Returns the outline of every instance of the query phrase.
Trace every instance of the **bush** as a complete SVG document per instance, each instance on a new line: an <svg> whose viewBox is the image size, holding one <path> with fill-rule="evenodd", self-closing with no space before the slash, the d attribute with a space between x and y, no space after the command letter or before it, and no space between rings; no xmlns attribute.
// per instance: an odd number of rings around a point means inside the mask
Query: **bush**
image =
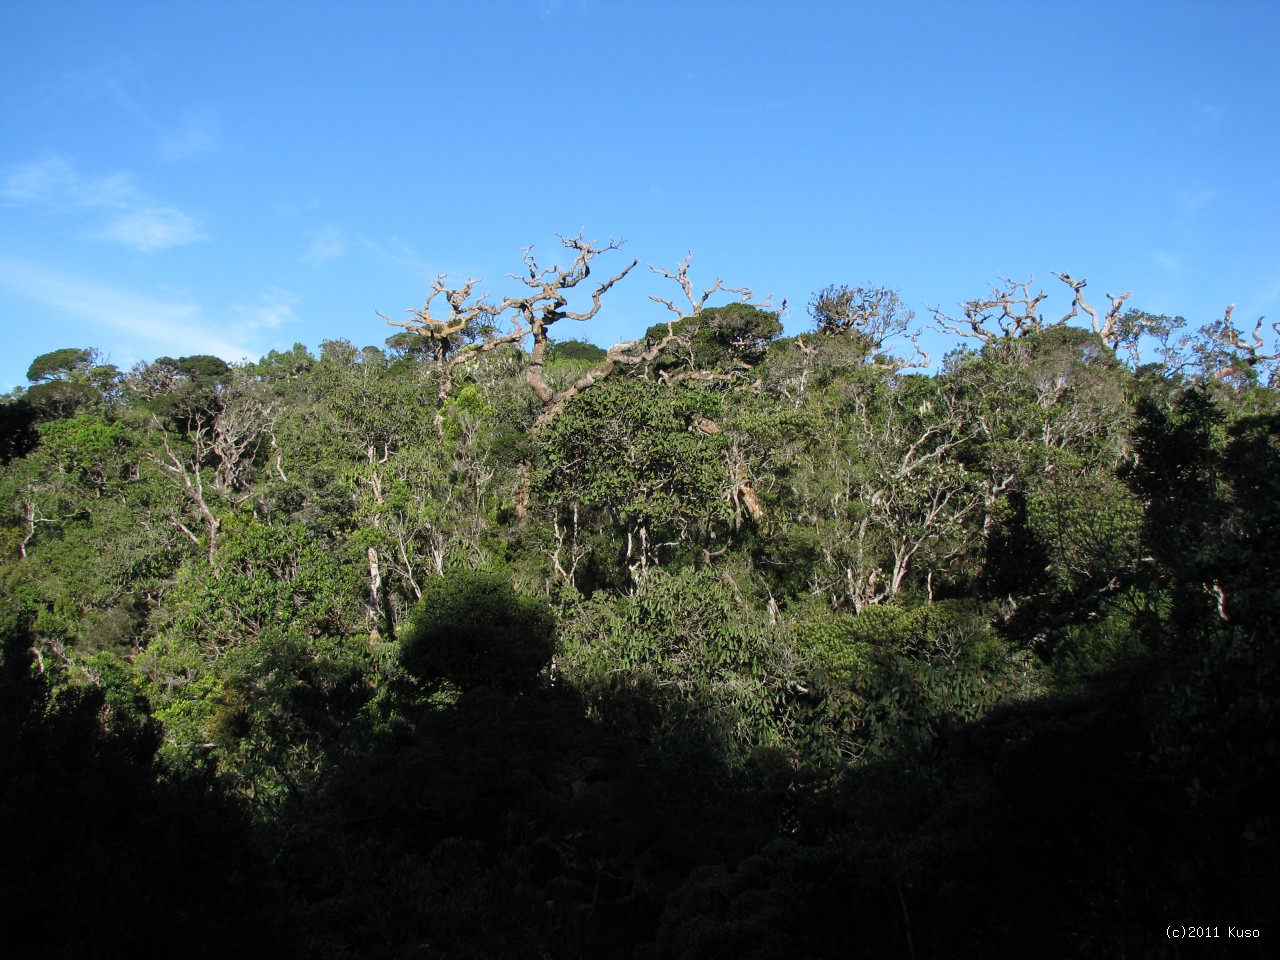
<svg viewBox="0 0 1280 960"><path fill-rule="evenodd" d="M401 633L401 661L406 670L421 681L433 683L446 679L464 691L487 685L514 694L536 686L541 671L549 664L554 648L554 619L548 607L534 599L520 596L502 575L480 571L453 571L429 581L410 616L408 628Z"/></svg>

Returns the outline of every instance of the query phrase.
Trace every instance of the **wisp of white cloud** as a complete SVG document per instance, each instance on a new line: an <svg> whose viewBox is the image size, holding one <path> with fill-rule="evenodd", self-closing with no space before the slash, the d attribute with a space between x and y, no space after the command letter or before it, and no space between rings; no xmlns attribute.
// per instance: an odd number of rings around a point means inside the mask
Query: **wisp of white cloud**
<svg viewBox="0 0 1280 960"><path fill-rule="evenodd" d="M219 123L217 117L210 111L186 115L180 128L175 131L161 134L160 145L160 153L163 158L170 161L186 160L211 152L217 144Z"/></svg>
<svg viewBox="0 0 1280 960"><path fill-rule="evenodd" d="M98 178L82 176L71 163L60 156L50 157L11 167L0 176L0 197L10 202L44 206L59 214L73 216L87 214L100 210L109 211L109 222L89 232L88 237L120 243L142 252L153 252L202 240L206 235L196 219L173 206L154 200L138 187L130 174L121 172Z"/></svg>
<svg viewBox="0 0 1280 960"><path fill-rule="evenodd" d="M228 338L215 329L225 327L207 319L199 305L188 299L164 300L119 289L60 272L29 261L5 258L0 260L0 284L23 298L51 307L67 315L68 321L88 323L123 342L112 351L127 354L130 360L149 359L164 355L212 354L233 362L257 355L247 344Z"/></svg>
<svg viewBox="0 0 1280 960"><path fill-rule="evenodd" d="M431 277L445 271L438 269L434 262L422 256L409 245L398 237L391 237L389 241L390 245L380 243L360 233L358 238L361 244L376 255L379 259L392 264L416 276Z"/></svg>
<svg viewBox="0 0 1280 960"><path fill-rule="evenodd" d="M1218 195L1218 190L1213 187L1201 184L1188 186L1175 190L1175 198L1178 210L1185 216L1196 216L1208 208Z"/></svg>
<svg viewBox="0 0 1280 960"><path fill-rule="evenodd" d="M0 181L0 197L13 202L43 205L62 211L93 207L124 208L137 201L139 192L128 174L120 173L96 179L82 177L70 163L58 156L51 156L44 159L9 167Z"/></svg>
<svg viewBox="0 0 1280 960"><path fill-rule="evenodd" d="M343 256L346 251L346 242L341 228L334 224L328 224L307 233L308 245L300 257L300 261L306 265L315 268Z"/></svg>
<svg viewBox="0 0 1280 960"><path fill-rule="evenodd" d="M186 244L204 239L204 234L196 220L181 211L170 207L151 207L124 215L93 236L117 242L143 252L152 252Z"/></svg>
<svg viewBox="0 0 1280 960"><path fill-rule="evenodd" d="M236 325L237 330L247 334L263 329L268 329L296 321L297 317L293 308L299 299L287 290L277 287L272 287L261 294L256 302L251 304L234 304L233 310L239 319Z"/></svg>

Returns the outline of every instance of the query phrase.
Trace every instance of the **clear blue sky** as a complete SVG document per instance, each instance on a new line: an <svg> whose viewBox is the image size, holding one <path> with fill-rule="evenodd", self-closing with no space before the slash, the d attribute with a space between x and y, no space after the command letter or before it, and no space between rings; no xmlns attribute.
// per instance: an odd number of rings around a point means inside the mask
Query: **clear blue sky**
<svg viewBox="0 0 1280 960"><path fill-rule="evenodd" d="M646 297L674 292L643 263L672 266L689 250L698 283L724 279L790 301L789 331L806 328L805 302L824 284L869 282L897 288L920 318L986 292L1000 275L1044 285L1046 314L1065 312L1069 299L1051 270L1089 277L1092 301L1132 288L1132 305L1208 323L1235 301L1237 320L1280 319L1280 1L1202 2L659 2L655 0L509 0L505 2L76 2L3 3L0 32L0 392L22 383L31 358L60 346L96 347L121 368L158 356L213 352L231 361L332 338L379 346L391 332L375 312L403 318L437 273L476 278L500 297L525 245L553 258L557 232L628 242L599 268L638 257L643 265L616 289L599 318L570 332L604 345L637 336L665 313Z"/></svg>

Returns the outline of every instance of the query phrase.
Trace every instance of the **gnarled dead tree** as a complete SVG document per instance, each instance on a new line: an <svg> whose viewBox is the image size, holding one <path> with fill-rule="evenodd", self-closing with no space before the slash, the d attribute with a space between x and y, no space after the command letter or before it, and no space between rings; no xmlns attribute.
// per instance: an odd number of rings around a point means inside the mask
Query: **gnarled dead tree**
<svg viewBox="0 0 1280 960"><path fill-rule="evenodd" d="M650 368L659 357L680 346L688 347L687 331L682 324L702 314L712 296L720 292L738 294L739 302L750 304L754 297L753 291L746 287L734 288L725 286L723 279L718 277L711 286L697 294L688 273L691 254L687 255L673 270L649 265L654 273L677 283L684 295L686 306L671 299L651 295L650 299L665 306L671 315L667 322L667 333L660 337L622 342L610 348L601 363L550 399L535 423L534 430L538 431L555 417L569 400L622 369ZM694 369L681 371L671 374L660 370L657 376L660 381L669 384L689 380L718 380L731 378L732 374ZM707 421L711 428L720 429L713 423ZM767 300L757 306L767 306Z"/></svg>
<svg viewBox="0 0 1280 960"><path fill-rule="evenodd" d="M621 369L648 365L683 336L677 325L701 313L714 293L736 293L744 303L753 299L750 289L726 287L720 278L699 294L688 276L689 255L672 270L650 266L654 272L679 284L689 306L677 305L674 300L652 296L672 313L667 335L654 341L639 340L620 343L609 349L601 363L567 386L556 390L543 376L552 326L563 320L587 321L599 313L603 296L639 263L635 259L591 290L589 307L569 309L570 293L591 277L594 258L622 247L623 240L598 245L579 236L558 236L564 248L573 254L569 266L541 267L530 247L523 250L524 273L510 275L530 289L524 296L505 296L501 302L493 303L487 294L474 295L476 281L468 280L458 287L447 287L443 274L435 280L422 310L412 310L412 319L386 322L424 337L427 354L441 369L436 423L452 386L452 370L488 351L531 339L526 370L528 385L544 407L532 427L536 433L557 416L568 401ZM444 307L433 314L433 301L441 300ZM671 380L689 378L676 374Z"/></svg>
<svg viewBox="0 0 1280 960"><path fill-rule="evenodd" d="M938 330L943 333L986 342L1006 337L1023 337L1039 331L1044 327L1043 317L1036 311L1047 295L1042 291L1033 295L1030 291L1034 277L1025 282L1016 282L1000 277L1003 287L993 287L990 296L963 302L964 320L954 319L937 308L930 308Z"/></svg>
<svg viewBox="0 0 1280 960"><path fill-rule="evenodd" d="M602 253L618 249L623 241L612 241L601 248L579 237L573 238L559 237L565 248L574 251L573 261L567 269L558 267L541 268L532 255L532 247L526 248L523 258L527 274L512 276L522 281L532 292L525 297L506 297L501 306L502 311L512 311L516 317L516 331L502 339L514 343L530 333L533 337L527 373L528 382L535 395L546 405L554 404L564 391L557 392L546 383L543 374L550 328L560 320L569 319L582 322L593 318L600 310L602 296L635 267L639 260L632 262L598 286L591 294L590 309L577 311L569 310L567 294L590 276L592 260Z"/></svg>
<svg viewBox="0 0 1280 960"><path fill-rule="evenodd" d="M487 294L474 296L475 281L469 279L459 288L446 287L444 275L437 278L422 310L414 310L412 320L395 321L382 317L389 323L425 337L428 345L427 354L440 366L441 378L437 416L451 389L453 368L501 346L520 344L527 337L533 339L525 374L532 390L548 409L558 410L569 397L585 388L574 384L566 391L556 391L546 383L543 373L551 326L564 319L587 321L599 312L602 296L638 264L636 259L593 289L589 309L569 310L569 293L592 276L592 261L601 254L621 248L622 240L600 246L580 236L559 238L564 248L573 252L573 258L568 267L540 267L529 246L523 251L524 273L511 276L526 285L531 292L519 297L505 297L499 304L491 302ZM442 296L445 307L445 315L432 315L432 301ZM504 319L511 325L504 333L500 329ZM545 409L539 424L549 417Z"/></svg>
<svg viewBox="0 0 1280 960"><path fill-rule="evenodd" d="M550 323L563 318L586 320L594 316L600 308L600 297L635 265L636 260L600 287L593 295L592 308L588 311L572 312L565 310L561 292L578 282L571 273L564 277L565 271L540 271L525 254L530 277L521 279L531 286L543 284L539 294L527 299L507 298L503 304L513 306L535 334L528 372L530 387L545 406L533 425L536 433L557 416L568 401L620 370L650 364L681 336L675 324L701 313L711 295L719 291L738 293L745 302L752 298L751 290L726 288L720 278L699 296L695 296L688 275L689 256L679 264L675 273L651 266L652 271L679 283L690 304L689 311L675 305L673 301L654 296L650 298L665 305L675 316L668 324L668 335L652 342L641 340L621 342L608 349L605 358L594 368L563 389L555 390L545 383L542 374L548 340L539 334L536 324L541 323L544 330ZM538 316L539 305L532 302L540 299L554 307Z"/></svg>
<svg viewBox="0 0 1280 960"><path fill-rule="evenodd" d="M1280 359L1280 343L1272 352L1264 352L1265 343L1262 334L1265 318L1259 316L1249 340L1234 324L1232 317L1235 305L1231 304L1226 308L1223 319L1200 328L1200 342L1193 345L1192 350L1197 355L1203 374L1212 380L1219 382L1233 380L1251 381L1258 378L1261 366ZM1273 322L1270 327L1280 335L1280 322Z"/></svg>
<svg viewBox="0 0 1280 960"><path fill-rule="evenodd" d="M712 286L695 295L694 286L688 275L688 270L692 257L692 253L686 253L685 258L678 263L674 273L665 268L649 265L651 271L678 284L684 294L688 307L678 306L673 300L651 295L649 299L666 307L675 316L668 321L669 329L673 329L675 324L682 320L695 316L703 311L711 297L719 292L738 294L740 302L749 303L754 299L754 292L748 287L732 288L725 286L722 278L717 277ZM763 308L768 308L770 297L757 305Z"/></svg>
<svg viewBox="0 0 1280 960"><path fill-rule="evenodd" d="M1073 290L1072 308L1059 322L1064 324L1076 317L1081 309L1090 316L1092 329L1114 351L1118 351L1122 345L1135 347L1137 337L1141 335L1141 331L1132 329L1125 324L1121 309L1126 300L1132 295L1130 290L1118 296L1106 294L1111 305L1104 317L1100 319L1097 310L1084 299L1083 291L1088 282L1087 277L1078 280L1065 273L1053 273Z"/></svg>
<svg viewBox="0 0 1280 960"><path fill-rule="evenodd" d="M423 338L424 354L436 363L439 374L436 420L437 429L442 429L442 407L452 388L452 369L459 362L473 358L478 351L461 352L466 345L473 344L486 332L490 332L501 308L489 302L487 293L472 300L476 280L466 279L460 287L447 287L443 273L435 279L421 309L408 311L414 316L411 320L396 321L379 314L388 324L400 327ZM433 313L433 303L439 298L443 303L443 315Z"/></svg>
<svg viewBox="0 0 1280 960"><path fill-rule="evenodd" d="M712 328L731 357L728 369L701 369L695 355L695 342L700 326L698 318L717 313L706 306L716 293L737 294L737 303L760 310L768 310L770 298L755 304L753 291L747 287L734 288L725 286L723 279L718 277L711 286L697 294L688 273L692 255L687 253L673 271L649 264L651 272L676 283L684 294L683 303L655 295L649 296L651 300L664 306L671 315L667 321L667 334L652 338L640 360L658 380L669 385L692 380L707 382L739 379L752 366L743 358L763 350L771 334L763 335L749 323L736 324L726 316L718 316L712 323ZM661 357L679 356L688 365L686 369L674 371L656 368L654 361Z"/></svg>
<svg viewBox="0 0 1280 960"><path fill-rule="evenodd" d="M451 288L445 285L446 275L440 274L433 283L421 310L410 310L415 320L393 321L380 314L387 323L407 329L421 337L424 344L423 353L438 363L444 363L466 343L475 341L480 333L479 326L487 319L492 320L501 309L489 303L485 294L473 303L472 298L476 281L467 279L461 287ZM432 301L442 297L448 314L442 317L432 315Z"/></svg>

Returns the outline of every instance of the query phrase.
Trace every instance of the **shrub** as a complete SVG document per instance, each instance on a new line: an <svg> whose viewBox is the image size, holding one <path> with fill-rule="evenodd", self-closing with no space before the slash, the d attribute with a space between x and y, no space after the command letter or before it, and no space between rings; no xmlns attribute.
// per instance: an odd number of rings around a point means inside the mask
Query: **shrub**
<svg viewBox="0 0 1280 960"><path fill-rule="evenodd" d="M411 614L408 627L401 634L401 661L406 670L421 681L432 683L447 680L463 690L487 686L514 694L534 687L553 654L554 619L549 609L537 600L519 595L503 576L485 571L459 570L429 581Z"/></svg>

